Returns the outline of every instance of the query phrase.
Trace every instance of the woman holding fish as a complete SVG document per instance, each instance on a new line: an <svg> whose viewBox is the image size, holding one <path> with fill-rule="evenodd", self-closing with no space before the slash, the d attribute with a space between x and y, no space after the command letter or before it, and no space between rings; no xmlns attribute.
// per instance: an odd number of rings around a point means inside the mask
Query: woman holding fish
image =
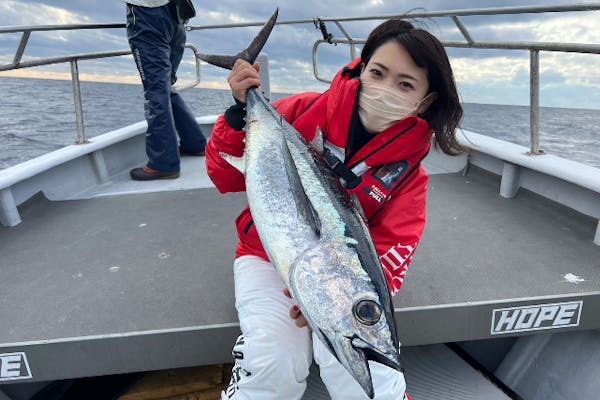
<svg viewBox="0 0 600 400"><path fill-rule="evenodd" d="M301 93L273 103L278 112L306 139L318 143L327 163L343 183L346 191L359 203L383 271L391 294L396 294L401 287L409 264L423 232L425 222L427 174L420 162L429 152L432 141L447 154L457 154L463 150L456 140L455 135L462 113L449 61L441 43L429 33L401 19L392 19L381 24L371 32L359 58L340 70L326 93ZM230 385L221 398L235 400L300 399L306 387L306 381L313 358L319 364L321 377L332 399L401 399L405 396L406 384L398 363L384 352L377 354L376 347L358 333L336 344L336 332L324 333L309 329L307 320L292 298L297 294L273 267L275 263L266 251L249 208L245 208L236 221L239 238L234 266L236 304L242 333L233 349L235 364ZM248 110L248 125L252 124L249 89L260 86L258 65L239 60L234 64L228 80L236 103L218 119L206 149L208 172L220 193L246 191L247 179L235 166L231 159L243 156L248 146L245 129L250 132L245 119ZM365 326L373 325L387 313L371 303L359 301L350 313ZM319 235L326 229L313 214L314 206L297 209L314 223L314 229ZM284 146L284 160L295 160L294 148ZM354 365L369 359L367 371L352 372ZM295 171L290 180L303 179L301 172ZM395 326L390 337L395 338Z"/></svg>

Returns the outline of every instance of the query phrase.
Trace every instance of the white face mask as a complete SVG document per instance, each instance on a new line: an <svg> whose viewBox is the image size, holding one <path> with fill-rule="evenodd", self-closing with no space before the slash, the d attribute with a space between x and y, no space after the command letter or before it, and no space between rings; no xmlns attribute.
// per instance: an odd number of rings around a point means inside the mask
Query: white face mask
<svg viewBox="0 0 600 400"><path fill-rule="evenodd" d="M362 82L358 102L358 111L361 122L367 131L372 134L382 132L398 121L408 117L416 115L419 107L423 101L429 97L429 95L421 100L416 99L400 91L383 84L368 82Z"/></svg>

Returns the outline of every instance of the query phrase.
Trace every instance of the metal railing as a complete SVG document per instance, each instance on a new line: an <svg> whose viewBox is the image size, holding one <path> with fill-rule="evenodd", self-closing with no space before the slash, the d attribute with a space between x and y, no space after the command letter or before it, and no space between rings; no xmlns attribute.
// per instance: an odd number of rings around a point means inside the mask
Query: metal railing
<svg viewBox="0 0 600 400"><path fill-rule="evenodd" d="M356 58L356 46L365 43L365 39L353 38L342 23L349 22L389 19L395 17L405 17L413 19L446 17L451 19L464 37L465 41L443 41L444 46L458 48L517 50L526 50L530 52L530 125L531 134L530 154L544 154L539 148L539 98L540 94L539 79L539 53L543 51L600 54L600 44L525 42L485 42L475 40L460 18L468 16L485 16L542 13L558 13L600 10L600 3L587 3L570 5L482 8L421 12L411 12L403 14L332 18L320 18L279 21L276 25L314 24L316 28L321 30L322 38L315 41L312 52L313 74L318 81L331 82L319 73L317 52L321 44L347 44L350 48L350 59ZM125 23L117 24L92 24L29 26L0 28L0 34L21 33L22 36L12 64L0 65L0 71L70 62L78 135L77 143L86 143L79 83L78 61L127 55L132 53L127 50L80 54L51 58L46 58L29 61L21 61L31 33L52 31L125 28ZM188 26L187 31L263 26L264 20L255 22L193 26ZM184 89L195 86L200 82L200 63L198 58L194 56L196 64L196 81L178 89ZM344 38L336 38L327 31L327 22L334 23ZM196 55L199 51L191 44L186 44Z"/></svg>
<svg viewBox="0 0 600 400"><path fill-rule="evenodd" d="M540 78L539 55L540 51L559 52L569 52L593 54L600 54L600 44L556 43L534 42L490 42L476 41L460 18L466 16L482 16L558 12L572 12L600 10L600 3L593 4L592 3L562 6L536 7L513 7L469 9L403 14L407 17L415 18L450 17L466 41L442 41L444 47L486 49L515 50L526 50L530 52L530 154L538 155L546 153L539 148L540 132ZM349 17L347 18L322 18L317 21L323 34L323 39L317 40L313 46L313 70L316 79L325 82L331 82L318 74L317 57L318 47L323 44L350 44L350 59L356 58L356 45L365 43L364 39L353 39L342 26L341 21L356 21L359 17ZM341 39L332 37L327 31L325 25L328 21L333 22L345 37ZM385 15L387 16L372 17L368 19L387 19L401 15Z"/></svg>
<svg viewBox="0 0 600 400"><path fill-rule="evenodd" d="M69 63L73 93L76 118L77 135L76 144L81 144L88 143L85 132L85 128L81 95L78 61L106 58L117 57L131 54L131 50L117 50L113 51L75 54L57 57L50 57L25 61L21 61L32 32L40 32L76 30L111 29L118 28L123 29L127 26L122 23L119 24L88 24L66 25L26 26L0 28L0 34L21 33L21 38L12 63L8 64L0 65L0 71L4 71L56 64ZM194 45L186 43L185 47L191 49L194 54L196 77L195 81L189 84L176 87L180 90L184 90L198 85L200 81L200 62L197 56L198 50Z"/></svg>
<svg viewBox="0 0 600 400"><path fill-rule="evenodd" d="M323 38L315 41L312 52L313 74L316 79L330 84L330 80L320 75L317 58L318 47L323 44L347 44L350 48L350 60L357 57L356 46L365 43L365 39L353 38L342 24L346 22L351 22L373 20L385 20L396 17L405 17L413 19L446 17L451 19L464 37L465 41L441 41L445 47L462 48L516 50L526 50L530 52L530 154L545 154L539 147L540 130L539 125L540 117L539 55L540 51L585 53L594 54L600 54L600 44L525 42L487 42L475 40L463 22L460 18L470 16L488 16L541 13L556 13L590 11L600 10L600 3L588 3L568 5L511 7L481 8L420 12L411 12L404 14L378 15L363 17L321 18L280 21L276 25L313 24L321 31ZM237 24L194 26L188 27L189 30L199 30L241 27L262 26L265 22L250 22ZM344 37L337 38L327 31L327 22L334 23Z"/></svg>

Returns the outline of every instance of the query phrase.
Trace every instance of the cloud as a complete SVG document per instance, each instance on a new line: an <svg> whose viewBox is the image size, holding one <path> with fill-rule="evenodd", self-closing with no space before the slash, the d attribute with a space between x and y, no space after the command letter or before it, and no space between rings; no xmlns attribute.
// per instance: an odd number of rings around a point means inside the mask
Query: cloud
<svg viewBox="0 0 600 400"><path fill-rule="evenodd" d="M550 77L553 74L557 74L564 78L562 82L554 80L557 83L561 83L567 85L584 86L588 86L600 91L600 55L590 54L555 53L545 54L540 57L540 68L542 77L546 76Z"/></svg>
<svg viewBox="0 0 600 400"><path fill-rule="evenodd" d="M544 42L559 42L582 43L600 43L600 31L598 28L598 21L600 21L600 12L595 11L582 15L571 15L563 17L556 17L530 26L537 40Z"/></svg>
<svg viewBox="0 0 600 400"><path fill-rule="evenodd" d="M10 21L11 25L35 25L58 24L56 25L82 23L89 22L89 18L83 15L81 15L64 8L15 0L3 0L0 4L0 12L4 21Z"/></svg>
<svg viewBox="0 0 600 400"><path fill-rule="evenodd" d="M477 102L529 104L529 51L450 49L449 54L457 54L451 60L457 83L465 100ZM598 12L582 14L571 13L561 16L551 16L544 19L518 16L509 20L496 21L492 24L483 24L483 20L471 21L467 26L475 41L512 41L546 43L556 43L561 42L591 44L600 43L600 32L596 27L600 16ZM540 51L540 86L542 104L578 107L588 106L590 99L597 100L598 96L589 96L594 91L600 89L600 56L596 54L583 54ZM452 28L443 25L440 30L444 36L452 35ZM561 88L564 93L570 93L567 98L559 95ZM600 106L596 101L596 107Z"/></svg>
<svg viewBox="0 0 600 400"><path fill-rule="evenodd" d="M528 66L527 61L504 56L505 57L494 57L481 59L463 58L452 58L451 63L457 82L486 82L490 83L509 82L514 81L517 77L522 76L523 71L528 70Z"/></svg>
<svg viewBox="0 0 600 400"><path fill-rule="evenodd" d="M9 77L32 78L58 80L71 80L70 74L66 72L61 72L31 69L27 71L21 70L15 70L3 72L1 76ZM100 82L113 83L117 81L120 83L131 84L140 84L140 80L139 75L124 75L120 74L116 75L112 75L104 73L102 74L98 74L80 73L80 81L85 82Z"/></svg>
<svg viewBox="0 0 600 400"><path fill-rule="evenodd" d="M528 100L529 74L529 54L525 51L448 49L459 87L465 101L484 99L488 102L527 104ZM462 18L475 40L492 41L506 40L587 43L600 43L600 31L596 27L600 16L599 12L536 15L476 16ZM288 93L305 90L323 90L328 86L315 80L313 75L311 50L314 42L322 37L321 32L310 22L304 25L277 25L264 50L270 57L271 90ZM125 22L125 4L119 1L97 2L74 0L3 0L0 4L0 25L33 25ZM542 52L540 58L542 101L549 102L562 91L571 95L574 102L587 100L576 93L585 93L588 99L598 99L588 93L600 87L599 55L583 55ZM410 1L362 0L346 0L342 2L322 2L304 0L300 2L288 2L280 6L280 21L338 16L377 15L401 14L412 10L416 12L474 7L472 0L455 0L449 5L447 1L430 0L423 9L417 9ZM125 32L122 28L76 32L65 31L32 33L24 59L113 50L124 50L128 48ZM234 0L196 1L197 16L190 23L197 26L265 21L278 4L277 0L260 0L249 2ZM188 33L188 41L195 44L202 52L234 54L244 48L258 31L259 26L231 29L195 30ZM137 73L130 56L110 60L81 62L80 71L86 78L104 80L103 76L131 82ZM318 48L318 70L320 75L329 79L350 59L349 46L324 44ZM423 20L417 23L444 40L465 40L450 19L444 17ZM226 87L227 72L203 64L201 87ZM10 63L20 39L18 34L0 35L0 62ZM353 38L364 39L373 27L382 21L344 22L343 26ZM180 82L194 79L194 64L187 51L179 73ZM498 7L524 5L518 0L481 0L476 7ZM68 65L47 67L48 76L68 75ZM327 22L329 32L340 38L344 35L333 22ZM555 3L565 4L564 0L531 0L527 5ZM34 71L39 75L40 69L31 69L18 72ZM565 1L579 4L579 0ZM600 108L599 100L593 105Z"/></svg>

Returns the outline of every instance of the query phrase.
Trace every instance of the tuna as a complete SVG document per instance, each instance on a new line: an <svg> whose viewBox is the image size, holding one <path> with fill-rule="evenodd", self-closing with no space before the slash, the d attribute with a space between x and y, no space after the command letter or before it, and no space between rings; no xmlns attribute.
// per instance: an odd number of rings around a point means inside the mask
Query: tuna
<svg viewBox="0 0 600 400"><path fill-rule="evenodd" d="M319 130L312 144L305 140L275 109L256 87L248 91L246 125L246 150L242 159L225 154L221 155L245 174L247 200L259 235L270 259L315 333L356 380L371 399L375 396L368 361L372 360L400 370L400 357L391 296L385 275L357 201L351 197L327 164L322 154L322 136ZM253 63L273 28L277 15L277 10L249 47L235 56L198 55L201 59L213 64L231 69L237 57Z"/></svg>

